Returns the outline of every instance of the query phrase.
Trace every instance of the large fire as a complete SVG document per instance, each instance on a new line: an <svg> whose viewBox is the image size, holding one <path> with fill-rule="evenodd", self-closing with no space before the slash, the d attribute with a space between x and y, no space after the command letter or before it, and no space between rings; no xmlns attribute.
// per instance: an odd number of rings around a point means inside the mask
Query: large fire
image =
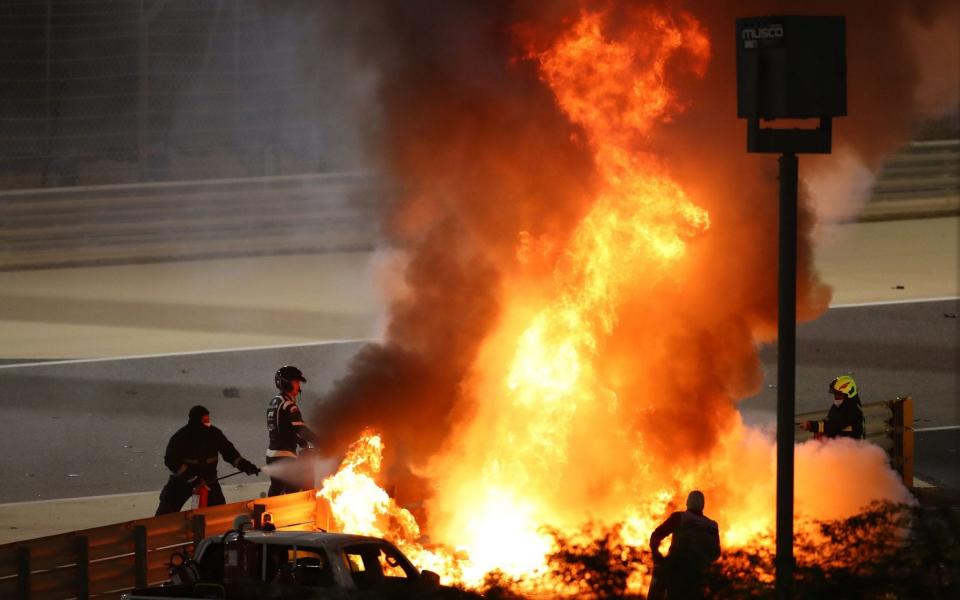
<svg viewBox="0 0 960 600"><path fill-rule="evenodd" d="M774 520L774 447L768 436L743 426L735 409L736 397L719 383L712 389L691 388L706 397L684 397L683 367L671 371L678 380L673 386L656 381L658 361L673 359L672 332L652 321L632 350L614 338L619 324L635 310L649 308L654 314L671 309L656 299L696 271L690 248L712 232L710 214L671 177L669 164L649 150L658 130L686 108L665 77L667 65L681 65L691 77L703 75L711 55L706 31L693 16L647 8L620 14L616 28L604 11L584 11L548 43L522 29L516 34L524 60L532 60L579 141L590 149L597 177L589 207L569 238L555 241L517 230L517 264L506 270L501 315L461 387L473 403L447 444L422 470L436 488L424 509L428 522L419 524L377 484L384 442L370 431L350 449L339 472L325 481L321 492L342 530L390 537L423 568L437 570L446 580L476 585L495 568L511 575L544 575L552 542L544 527L574 532L586 522L623 523L629 542L644 546L652 530L694 488L706 492L707 514L719 521L724 547L741 547L768 539ZM798 449L797 514L831 519L848 515L875 498L901 494L880 450L856 443ZM701 439L678 430L671 450L671 417L659 418L665 400L637 393L644 388L677 390L673 402L698 404L715 437ZM817 466L829 460L853 479L834 478L831 501L823 501ZM545 263L552 265L550 278L529 274ZM698 368L696 353L677 361ZM631 584L641 588L647 583L641 573Z"/></svg>

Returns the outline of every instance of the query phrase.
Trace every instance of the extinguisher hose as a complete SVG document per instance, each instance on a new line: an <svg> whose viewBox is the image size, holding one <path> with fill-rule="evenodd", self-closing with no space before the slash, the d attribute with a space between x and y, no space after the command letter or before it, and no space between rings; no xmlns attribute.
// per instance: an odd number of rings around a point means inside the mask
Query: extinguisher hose
<svg viewBox="0 0 960 600"><path fill-rule="evenodd" d="M232 477L241 473L243 472L239 470L234 472L218 478L217 481L219 481Z"/></svg>

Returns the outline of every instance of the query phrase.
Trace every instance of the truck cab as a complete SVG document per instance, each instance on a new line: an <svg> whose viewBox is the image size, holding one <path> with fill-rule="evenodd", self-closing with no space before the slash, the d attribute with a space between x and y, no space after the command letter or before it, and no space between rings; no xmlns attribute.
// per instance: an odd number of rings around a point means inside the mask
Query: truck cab
<svg viewBox="0 0 960 600"><path fill-rule="evenodd" d="M420 572L392 543L382 539L349 534L321 532L231 531L221 536L207 537L198 544L193 560L178 567L170 583L161 586L135 590L123 596L127 600L145 600L151 598L218 598L233 600L315 598L320 599L353 600L458 597L457 590L440 586L438 575L429 571Z"/></svg>

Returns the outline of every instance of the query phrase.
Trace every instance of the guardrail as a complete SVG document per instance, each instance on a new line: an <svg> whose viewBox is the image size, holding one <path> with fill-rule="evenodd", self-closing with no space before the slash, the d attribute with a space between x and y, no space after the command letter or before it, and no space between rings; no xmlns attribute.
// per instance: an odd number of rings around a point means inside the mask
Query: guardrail
<svg viewBox="0 0 960 600"><path fill-rule="evenodd" d="M894 218L920 218L960 214L960 140L912 142L890 157L886 162L878 175L873 187L870 201L859 218L863 221L882 220Z"/></svg>
<svg viewBox="0 0 960 600"><path fill-rule="evenodd" d="M865 423L865 436L868 441L883 448L889 455L892 467L901 475L904 485L913 488L914 457L913 399L909 397L899 397L893 400L862 404ZM817 411L795 415L798 425L807 420L823 420L829 411ZM814 438L814 434L804 431L797 431L795 438L798 443Z"/></svg>
<svg viewBox="0 0 960 600"><path fill-rule="evenodd" d="M332 529L328 504L317 500L315 489L303 492L188 511L7 544L0 546L0 598L16 598L20 600L53 600L101 598L114 598L132 588L158 584L168 579L168 563L171 553L189 548L205 536L222 534L229 530L237 514L271 512L274 524L281 529ZM909 396L889 401L863 404L866 439L886 450L907 487L913 486L913 401ZM796 414L798 422L825 418L827 410ZM796 441L808 441L813 435L807 432L797 432Z"/></svg>
<svg viewBox="0 0 960 600"><path fill-rule="evenodd" d="M944 140L938 141L912 142L890 158L883 166L873 190L874 199L882 201L886 199L955 195L960 194L960 140Z"/></svg>
<svg viewBox="0 0 960 600"><path fill-rule="evenodd" d="M158 584L168 579L168 562L173 552L189 549L203 537L222 534L230 529L237 514L270 512L278 529L329 529L330 519L327 504L316 500L315 489L302 492L188 511L7 544L0 547L0 598L24 600L53 600L101 598L116 598L132 588Z"/></svg>
<svg viewBox="0 0 960 600"><path fill-rule="evenodd" d="M365 249L372 248L379 236L380 212L391 192L382 180L368 173L351 172L294 176L25 190L0 192L0 270L11 270L108 264Z"/></svg>

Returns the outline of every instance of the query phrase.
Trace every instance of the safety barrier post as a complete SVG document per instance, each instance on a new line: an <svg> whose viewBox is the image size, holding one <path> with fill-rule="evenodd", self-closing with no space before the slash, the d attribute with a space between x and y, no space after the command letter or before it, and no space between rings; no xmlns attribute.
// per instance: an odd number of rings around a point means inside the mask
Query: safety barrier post
<svg viewBox="0 0 960 600"><path fill-rule="evenodd" d="M913 402L912 397L898 397L894 402L894 426L897 433L895 450L898 461L897 469L901 474L904 484L909 488L913 487L914 463L914 439L913 416Z"/></svg>
<svg viewBox="0 0 960 600"><path fill-rule="evenodd" d="M193 537L194 551L197 545L203 540L205 536L206 524L205 515L201 514L194 514L192 518L193 528Z"/></svg>
<svg viewBox="0 0 960 600"><path fill-rule="evenodd" d="M79 536L75 539L76 559L76 587L78 600L89 600L89 538L85 536Z"/></svg>
<svg viewBox="0 0 960 600"><path fill-rule="evenodd" d="M134 586L137 588L143 588L147 586L147 571L148 567L147 546L147 529L145 525L135 525L133 528L134 542L134 556L135 560L134 569L134 575L135 579Z"/></svg>
<svg viewBox="0 0 960 600"><path fill-rule="evenodd" d="M30 559L30 548L26 546L17 547L18 582L17 580L18 600L30 600L30 576L31 572Z"/></svg>

